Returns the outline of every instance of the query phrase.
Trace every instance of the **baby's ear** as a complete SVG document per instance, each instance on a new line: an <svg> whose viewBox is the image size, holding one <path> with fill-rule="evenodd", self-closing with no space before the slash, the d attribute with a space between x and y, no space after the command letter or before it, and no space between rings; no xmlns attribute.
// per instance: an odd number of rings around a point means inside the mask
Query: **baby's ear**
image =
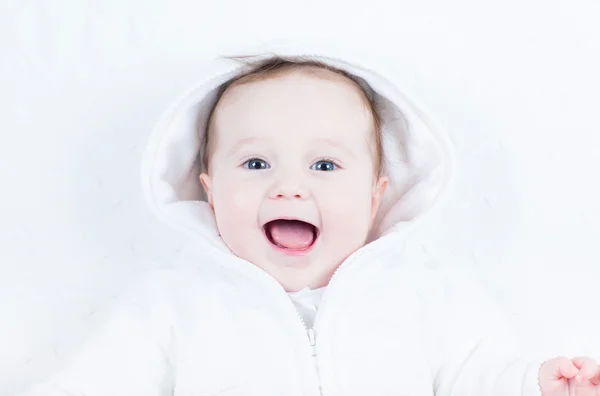
<svg viewBox="0 0 600 396"><path fill-rule="evenodd" d="M212 185L212 182L210 177L207 173L202 173L199 177L201 183L205 191L209 205L213 208Z"/></svg>
<svg viewBox="0 0 600 396"><path fill-rule="evenodd" d="M372 210L371 217L371 222L375 219L384 194L387 187L389 183L389 178L386 176L380 176L374 184L372 193L371 212Z"/></svg>

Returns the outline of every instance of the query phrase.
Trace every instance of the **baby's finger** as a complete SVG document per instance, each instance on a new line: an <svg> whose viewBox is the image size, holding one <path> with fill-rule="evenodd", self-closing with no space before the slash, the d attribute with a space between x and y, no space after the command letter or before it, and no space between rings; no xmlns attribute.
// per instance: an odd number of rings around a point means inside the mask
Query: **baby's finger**
<svg viewBox="0 0 600 396"><path fill-rule="evenodd" d="M564 377L570 379L574 377L579 373L579 369L574 363L571 359L565 358L559 358L558 365L558 378Z"/></svg>
<svg viewBox="0 0 600 396"><path fill-rule="evenodd" d="M565 357L558 357L552 359L548 361L543 365L540 373L543 378L547 380L554 380L558 379L565 378L569 379L574 377L580 371L571 360Z"/></svg>
<svg viewBox="0 0 600 396"><path fill-rule="evenodd" d="M596 371L594 375L590 378L590 382L595 385L600 385L600 365L599 365L597 366L596 367Z"/></svg>
<svg viewBox="0 0 600 396"><path fill-rule="evenodd" d="M592 359L588 357L577 357L571 360L578 369L579 369L579 373L576 375L575 380L579 381L592 378L596 374L597 370L597 363Z"/></svg>

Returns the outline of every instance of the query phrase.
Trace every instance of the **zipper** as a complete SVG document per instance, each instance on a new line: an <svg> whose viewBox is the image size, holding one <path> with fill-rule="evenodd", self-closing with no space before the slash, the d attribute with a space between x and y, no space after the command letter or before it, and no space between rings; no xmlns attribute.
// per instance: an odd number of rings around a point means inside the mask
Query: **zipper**
<svg viewBox="0 0 600 396"><path fill-rule="evenodd" d="M308 328L303 318L287 295L285 295L287 302L289 303L299 319L304 329L309 342L312 358L316 372L318 381L319 395L323 396L322 379L317 358L317 337L316 330L319 326L320 320L327 296L330 292L331 285L336 281L339 273L351 263L364 256L374 250L376 245L384 244L383 240L387 240L390 236L384 236L379 239L360 249L346 259L341 265L336 268L329 281L327 287L320 302L312 328ZM237 272L256 279L261 277L271 285L277 284L279 287L278 294L282 291L281 286L277 281L265 272L257 267L251 265L244 267L226 265L231 269ZM223 253L221 250L219 253Z"/></svg>
<svg viewBox="0 0 600 396"><path fill-rule="evenodd" d="M317 359L316 342L316 334L313 328L307 329L307 333L312 350L312 353L313 361L317 375L319 391L319 395L323 396L322 384L320 372Z"/></svg>
<svg viewBox="0 0 600 396"><path fill-rule="evenodd" d="M292 305L295 312L305 330L311 349L312 358L317 376L318 383L319 395L323 396L322 379L317 358L318 357L317 350L317 338L316 329L318 328L317 324L320 323L320 318L322 315L323 306L325 305L326 297L329 293L331 286L336 280L342 269L347 267L351 263L355 261L360 257L368 253L373 247L372 245L368 248L364 248L357 252L336 268L329 281L327 287L319 304L319 305L312 328L308 328L304 320L299 312L295 307L291 300L287 298L288 302Z"/></svg>
<svg viewBox="0 0 600 396"><path fill-rule="evenodd" d="M316 340L316 333L314 328L308 328L304 320L298 311L294 306L294 310L297 316L300 320L308 338L309 344L311 348L311 354L314 367L317 376L319 395L323 396L321 377L317 359Z"/></svg>
<svg viewBox="0 0 600 396"><path fill-rule="evenodd" d="M316 345L316 331L315 331L317 320L320 311L323 304L325 300L325 294L327 294L327 290L326 290L319 304L319 308L317 311L314 322L313 327L309 328L304 320L298 310L294 307L296 314L305 330L311 349L311 353L315 371L317 375L319 394L321 396L323 396L322 380L318 362L317 357L318 357ZM336 276L344 265L341 265L334 271L327 287L329 288Z"/></svg>

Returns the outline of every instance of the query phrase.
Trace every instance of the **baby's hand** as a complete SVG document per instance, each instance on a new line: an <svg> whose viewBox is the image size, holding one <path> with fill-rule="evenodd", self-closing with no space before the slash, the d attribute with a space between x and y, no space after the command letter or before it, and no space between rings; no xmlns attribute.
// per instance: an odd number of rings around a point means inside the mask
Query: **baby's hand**
<svg viewBox="0 0 600 396"><path fill-rule="evenodd" d="M578 357L573 359L569 359L565 357L558 357L547 361L540 368L538 377L541 392L543 396L600 396L600 368L594 360L588 357Z"/></svg>

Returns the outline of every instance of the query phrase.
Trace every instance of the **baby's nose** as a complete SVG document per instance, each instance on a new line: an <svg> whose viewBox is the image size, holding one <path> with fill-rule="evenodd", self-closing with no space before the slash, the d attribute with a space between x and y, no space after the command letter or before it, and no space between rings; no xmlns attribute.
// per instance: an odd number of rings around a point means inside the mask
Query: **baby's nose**
<svg viewBox="0 0 600 396"><path fill-rule="evenodd" d="M300 185L299 183L295 183L290 181L284 181L286 182L277 183L274 185L270 193L271 199L306 199L308 196L308 190Z"/></svg>

